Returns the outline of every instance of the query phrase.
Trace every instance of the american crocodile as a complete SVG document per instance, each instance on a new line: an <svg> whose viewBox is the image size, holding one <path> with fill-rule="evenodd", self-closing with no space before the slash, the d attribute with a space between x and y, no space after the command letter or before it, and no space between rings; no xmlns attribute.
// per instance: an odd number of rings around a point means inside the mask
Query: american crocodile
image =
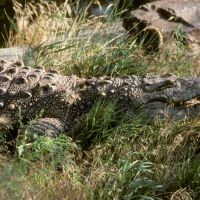
<svg viewBox="0 0 200 200"><path fill-rule="evenodd" d="M45 135L53 137L70 130L76 125L82 116L88 113L97 100L113 101L116 105L116 109L124 116L126 112L130 117L134 117L141 113L146 119L167 116L171 119L180 119L197 117L200 111L200 108L198 100L200 96L200 77L179 78L171 74L167 74L160 76L148 76L140 77L132 75L126 75L119 77L103 77L97 78L93 77L87 78L80 78L74 75L68 76L64 76L53 70L46 71L40 67L33 68L25 66L21 62L15 61L10 61L0 60L0 124L5 124L5 122L10 122L11 128L6 131L12 131L12 128L18 128L21 120L25 125L34 119L30 129L30 133L34 132L40 135Z"/></svg>

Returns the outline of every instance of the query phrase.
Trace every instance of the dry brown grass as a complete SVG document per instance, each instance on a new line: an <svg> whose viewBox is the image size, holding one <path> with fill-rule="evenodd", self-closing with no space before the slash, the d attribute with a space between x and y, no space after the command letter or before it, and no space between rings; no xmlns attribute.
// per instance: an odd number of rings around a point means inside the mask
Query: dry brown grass
<svg viewBox="0 0 200 200"><path fill-rule="evenodd" d="M66 35L71 31L71 27L72 19L68 17L73 14L71 8L67 1L60 7L57 7L56 3L51 1L52 2L46 2L31 4L33 3L27 3L23 9L21 4L14 0L14 7L16 15L15 14L17 34L15 36L11 34L9 42L9 46L16 45L31 45L33 46L38 45L44 42L53 41L60 35L64 33Z"/></svg>

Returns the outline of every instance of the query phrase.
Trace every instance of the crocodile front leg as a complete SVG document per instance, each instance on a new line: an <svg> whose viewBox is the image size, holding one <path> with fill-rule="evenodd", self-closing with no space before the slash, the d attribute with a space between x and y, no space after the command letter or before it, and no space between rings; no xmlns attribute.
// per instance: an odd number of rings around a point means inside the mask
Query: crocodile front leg
<svg viewBox="0 0 200 200"><path fill-rule="evenodd" d="M31 137L35 135L31 135L34 134L41 136L45 136L53 138L57 136L65 131L63 122L60 120L56 118L39 118L33 121L33 122L28 130L30 132L31 136Z"/></svg>

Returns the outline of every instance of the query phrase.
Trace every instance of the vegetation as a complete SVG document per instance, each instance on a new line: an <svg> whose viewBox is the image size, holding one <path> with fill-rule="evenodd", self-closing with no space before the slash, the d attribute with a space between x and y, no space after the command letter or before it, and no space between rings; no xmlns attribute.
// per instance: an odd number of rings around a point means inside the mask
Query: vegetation
<svg viewBox="0 0 200 200"><path fill-rule="evenodd" d="M45 200L62 199L76 200L81 199L149 200L169 199L173 200L178 199L187 200L200 198L200 167L199 146L200 140L199 135L200 125L199 120L173 122L156 120L154 124L150 125L138 118L133 120L126 117L120 119L114 111L115 106L111 101L108 105L100 101L81 121L75 129L54 139L41 137L31 144L27 138L28 134L20 130L16 141L14 153L6 149L7 143L2 133L0 140L1 147L0 160L0 199L41 199ZM121 74L131 74L142 75L148 73L156 74L173 73L186 76L191 75L193 58L186 54L187 48L179 42L173 49L167 48L155 54L146 54L136 42L135 38L127 37L122 34L117 34L116 30L109 28L113 24L113 19L118 20L118 13L112 13L112 16L105 19L99 18L86 18L84 13L75 18L67 18L66 12L71 12L68 3L59 8L54 5L41 15L30 21L34 7L27 7L24 12L16 5L17 12L16 16L22 24L13 26L18 30L16 35L11 35L7 46L24 45L37 46L34 53L34 62L31 66L41 65L47 68L59 69L62 74L76 74L83 77L108 75L117 76ZM25 57L25 63L29 62L31 58Z"/></svg>

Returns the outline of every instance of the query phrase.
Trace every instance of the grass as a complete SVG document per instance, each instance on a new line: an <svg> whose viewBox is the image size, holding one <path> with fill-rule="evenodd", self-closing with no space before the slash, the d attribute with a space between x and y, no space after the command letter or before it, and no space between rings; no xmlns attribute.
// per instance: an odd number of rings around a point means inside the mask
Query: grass
<svg viewBox="0 0 200 200"><path fill-rule="evenodd" d="M62 199L78 200L87 199L120 199L136 199L149 200L168 199L173 200L178 199L187 200L200 198L200 177L199 136L200 124L199 120L172 122L156 120L152 125L147 124L138 117L133 120L126 117L120 119L115 111L115 106L111 101L109 104L99 101L88 114L84 117L76 128L70 132L53 139L42 137L31 143L27 141L25 136L19 137L16 142L16 148L14 155L4 148L5 141L2 134L0 140L1 144L0 163L0 199L41 199L45 200ZM156 74L173 73L177 75L190 76L192 71L192 57L186 54L187 50L179 42L175 49L164 49L154 55L146 54L136 43L135 38L128 38L122 33L117 34L113 29L109 32L111 24L110 18L106 21L99 18L91 19L85 18L85 12L78 18L67 18L64 11L71 8L66 3L65 7L56 8L54 4L47 14L43 14L29 26L24 21L24 26L18 28L18 33L9 40L8 46L23 45L38 46L35 50L35 58L32 67L38 65L59 70L63 74L76 74L81 77L109 75L116 76L123 74L131 74L142 75L147 73ZM86 31L90 30L85 36L79 37L80 31ZM19 13L23 14L18 6L17 18L21 18ZM22 20L31 16L28 10ZM24 58L25 62L29 62L29 58Z"/></svg>

